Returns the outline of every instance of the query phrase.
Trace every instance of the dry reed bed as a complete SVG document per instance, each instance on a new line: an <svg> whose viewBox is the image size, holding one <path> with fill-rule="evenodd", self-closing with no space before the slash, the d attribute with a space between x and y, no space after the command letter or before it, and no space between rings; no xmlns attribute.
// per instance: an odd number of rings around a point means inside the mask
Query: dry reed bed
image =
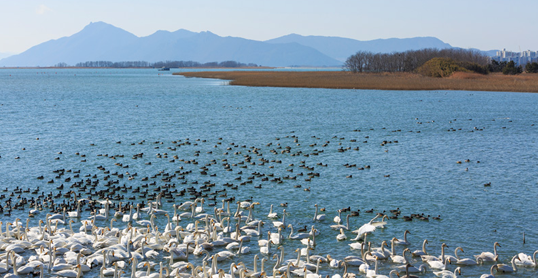
<svg viewBox="0 0 538 278"><path fill-rule="evenodd" d="M538 92L538 74L523 74L515 76L509 76L498 73L486 75L467 73L457 73L448 78L432 78L410 73L353 73L341 71L317 71L299 72L265 71L228 71L224 72L185 72L173 74L189 77L211 78L229 80L231 85L281 87L329 88L340 89L368 89L391 90L458 90L481 91L534 92Z"/></svg>

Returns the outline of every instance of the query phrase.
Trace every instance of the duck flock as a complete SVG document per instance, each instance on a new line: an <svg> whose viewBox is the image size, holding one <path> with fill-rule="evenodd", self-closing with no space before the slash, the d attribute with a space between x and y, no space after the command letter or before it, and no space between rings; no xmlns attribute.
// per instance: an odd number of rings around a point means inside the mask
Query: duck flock
<svg viewBox="0 0 538 278"><path fill-rule="evenodd" d="M465 253L465 247L441 242L432 244L412 229L389 229L397 222L399 228L419 224L434 231L447 216L438 211L406 211L397 207L371 208L366 200L352 204L335 200L330 205L326 199L312 201L310 196L327 195L314 182L327 174L337 180L354 179L372 170L372 165L351 161L349 153L360 152L364 146L376 145L370 148L385 153L400 143L396 140L369 141L368 135L350 139L339 137L323 139L312 136L307 143L294 134L255 146L249 146L223 140L184 139L169 141L114 142L121 154L101 153L97 144L93 144L82 151L70 154L57 151L53 159L64 166L35 176L40 186L26 187L22 185L3 188L0 193L2 220L0 224L0 274L6 277L243 277L416 277L468 277L466 270L480 268L483 278L505 274L516 275L521 268L536 269L536 254L509 254L501 252L503 242L491 242L492 248L472 256ZM325 151L340 156L339 160L323 161ZM455 163L471 165L478 162L463 158ZM18 159L24 159L26 148ZM382 175L390 179L390 172Z"/></svg>

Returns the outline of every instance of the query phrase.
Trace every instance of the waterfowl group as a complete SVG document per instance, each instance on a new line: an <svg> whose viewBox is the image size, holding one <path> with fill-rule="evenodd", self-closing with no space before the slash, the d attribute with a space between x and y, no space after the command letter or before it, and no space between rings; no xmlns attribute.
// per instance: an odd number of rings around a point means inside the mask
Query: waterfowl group
<svg viewBox="0 0 538 278"><path fill-rule="evenodd" d="M307 182L320 177L323 173L315 168L328 167L327 163L316 164L303 160L288 164L286 175L271 172L257 171L259 166L276 168L283 160L265 158L263 153L285 154L291 157L319 156L324 149L312 149L308 152L279 144L274 148L248 147L232 143L224 151L228 156L217 162L212 153L203 160L204 152L195 151L192 159L186 159L172 153L174 149L202 143L200 140L175 140L168 151L159 151L155 158L171 164L183 163L172 170L158 170L148 176L137 173L126 159L142 160L149 155L139 152L131 156L100 154L96 172L64 168L55 170L52 177L39 176L38 180L46 183L40 190L16 189L18 196L8 197L2 205L3 211L26 210L36 225L23 224L17 219L5 223L5 232L0 230L0 238L4 244L0 246L0 271L14 277L37 274L47 277L93 277L97 276L132 277L198 277L202 278L257 277L292 275L314 278L327 273L348 277L364 275L368 277L387 277L381 271L390 276L413 277L413 273L421 273L431 271L425 267L446 271L443 275L455 275L464 271L469 259L459 259L457 248L455 261L445 255L443 246L441 258L426 260L430 255L426 249L427 240L423 240L422 249L412 252L407 247L419 248L420 241L414 239L416 233L408 240L409 231L382 230L394 221L402 221L399 217L404 209L364 210L363 216L377 213L370 221L360 218L360 209L347 206L333 211L333 204L304 205L293 198L271 204L258 197L243 198L240 190L252 186L258 191L288 182L303 179ZM495 271L505 273L517 271L515 265L536 266L535 253L532 258L522 253L512 259L512 265L496 264ZM326 238L345 242L346 250L332 256L325 251ZM316 192L316 186L307 187L307 191L295 184L285 189L302 196ZM403 217L403 221L426 220L430 217L426 212ZM499 262L495 243L493 257L483 252L477 260ZM222 184L215 182L213 176L224 174L215 168L231 175L230 181ZM346 164L344 168L367 172L371 165ZM286 261L284 250L297 250L297 259ZM388 241L380 240L390 232L391 251L385 248ZM264 271L265 263L276 263L272 271ZM150 144L157 150L165 145L158 141ZM153 161L148 161L143 164L149 168L160 164ZM353 149L338 147L337 153L345 153ZM231 266L227 271L219 267L223 262ZM450 271L452 261L462 265ZM260 181L265 187L253 186L253 181ZM388 263L396 268L389 272L385 270ZM261 270L257 269L256 262L259 257L262 265ZM86 164L92 160L78 153ZM250 262L251 254L256 259L252 269ZM373 236L375 241L367 242L367 235ZM393 236L404 232L402 240ZM350 231L358 236L348 238ZM360 174L347 175L355 179ZM223 145L220 138L215 146ZM299 205L302 216L297 217ZM296 248L301 243L307 247ZM142 141L134 145L147 144Z"/></svg>
<svg viewBox="0 0 538 278"><path fill-rule="evenodd" d="M161 214L159 202L149 202L149 209L142 210L138 221L127 219L126 226L120 228L112 226L117 219L123 219L125 215L104 214L106 219L95 218L90 212L81 212L81 220L72 220L65 224L50 224L54 220L50 214L36 227L23 227L19 220L7 223L5 232L0 233L6 260L0 265L0 272L7 273L9 278L37 274L47 277L82 277L90 274L119 277L126 273L131 277L193 277L222 277L227 275L226 271L217 267L218 262L233 262L229 270L231 276L236 275L248 277L266 277L268 272L264 271L264 264L276 258L273 274L282 275L284 269L295 276L319 277L319 271L334 272L344 266L343 276L349 277L353 275L353 267L359 267L356 276L363 274L367 277L414 277L431 269L439 277L458 277L466 266L484 263L488 253L477 255L477 261L459 258L458 251L463 252L461 247L455 248L455 257L445 256L444 251L446 244L442 244L442 255L438 257L429 254L425 248L427 240L422 242L422 249L412 253L406 247L400 257L395 252L398 240L413 245L407 238L409 231L404 231L404 239L391 238L391 251L384 248L389 245L384 240L378 248L373 248L372 243L365 240L353 244L360 244L361 256L348 255L339 259L330 255L311 254L317 250L316 235L323 233L334 233L329 224L322 224L312 219L310 233L294 233L292 224L266 227L268 238L262 245L263 221L270 221L269 217L256 218L256 215L264 215L255 206L258 202L243 203L237 202L237 212L223 217L229 207L224 204L209 214L194 210L192 217L182 220L170 221L169 213ZM517 273L516 261L521 265L534 267L537 250L532 257L521 253L512 257L511 265L498 263L491 269L498 273ZM304 250L297 249L297 258L284 262L284 248L298 239L306 240ZM261 258L262 270L247 268L244 261L249 254L255 254L255 259ZM380 274L378 266L381 262L394 264L395 269L386 275ZM347 240L344 228L340 228L336 241ZM427 264L417 265L406 254L412 254ZM162 234L155 220L166 223ZM290 234L286 237L281 234L283 228L289 228ZM499 261L496 247L500 244L494 243L495 262ZM231 219L236 219L235 229L229 229ZM258 248L246 243L259 241ZM82 229L78 232L73 231L73 224ZM449 270L451 264L460 265L455 269ZM182 209L193 210L193 204ZM192 203L204 203L200 199ZM105 207L113 204L105 201ZM383 228L390 223L378 225ZM132 215L132 204L128 214ZM189 254L193 254L194 258L190 259ZM195 258L206 255L203 259Z"/></svg>

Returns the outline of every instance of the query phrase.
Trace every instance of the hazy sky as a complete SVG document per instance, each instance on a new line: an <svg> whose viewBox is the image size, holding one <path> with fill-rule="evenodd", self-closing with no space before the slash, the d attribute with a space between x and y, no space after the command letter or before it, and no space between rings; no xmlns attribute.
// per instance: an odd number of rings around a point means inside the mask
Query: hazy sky
<svg viewBox="0 0 538 278"><path fill-rule="evenodd" d="M0 52L20 53L35 45L49 40L72 35L91 22L103 21L140 36L147 36L158 30L174 31L181 28L196 32L209 31L221 36L234 36L258 40L265 40L293 33L304 35L338 36L362 40L369 40L381 38L405 38L421 36L434 36L453 46L486 50L506 48L515 51L530 49L538 51L538 25L535 20L538 9L538 0L395 0L391 1L377 0L337 0L329 1L307 0L271 0L267 1L249 0L150 0L146 1L130 0L111 0L73 1L64 0L38 1L31 0L17 1L0 0Z"/></svg>

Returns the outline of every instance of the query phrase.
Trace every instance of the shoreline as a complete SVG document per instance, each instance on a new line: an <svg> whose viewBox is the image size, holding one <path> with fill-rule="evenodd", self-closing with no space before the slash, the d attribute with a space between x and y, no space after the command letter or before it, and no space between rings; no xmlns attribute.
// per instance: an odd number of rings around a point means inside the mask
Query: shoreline
<svg viewBox="0 0 538 278"><path fill-rule="evenodd" d="M447 78L434 78L412 73L355 73L340 71L303 71L299 72L265 71L203 71L199 72L177 72L172 75L182 75L186 77L209 78L215 79L230 80L230 85L261 87L321 88L332 89L356 89L379 90L452 90L475 91L522 92L538 93L538 74L503 75L502 73L492 73L485 75L459 72Z"/></svg>
<svg viewBox="0 0 538 278"><path fill-rule="evenodd" d="M123 68L107 67L0 67L0 69L153 69L157 70L161 68L149 67L127 67ZM275 67L237 67L233 68L219 67L198 67L200 68L192 67L182 67L178 68L169 68L172 69L202 69L200 70L209 69L275 69Z"/></svg>

